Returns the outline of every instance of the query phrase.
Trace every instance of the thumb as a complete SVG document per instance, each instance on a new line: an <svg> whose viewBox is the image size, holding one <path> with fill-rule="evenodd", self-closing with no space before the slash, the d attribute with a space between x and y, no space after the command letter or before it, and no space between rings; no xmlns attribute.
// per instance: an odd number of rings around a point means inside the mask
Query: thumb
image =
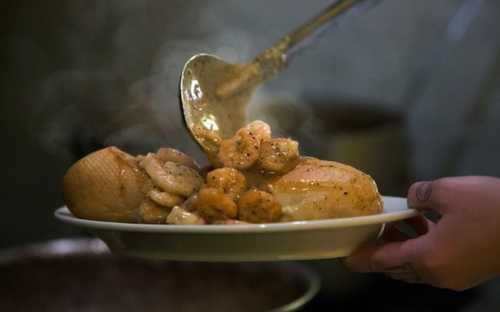
<svg viewBox="0 0 500 312"><path fill-rule="evenodd" d="M424 181L415 183L409 188L407 197L408 205L411 208L427 211L432 210L437 212L442 215L446 214L447 206L446 204L453 195L449 190L449 183L447 179L441 179L433 181Z"/></svg>

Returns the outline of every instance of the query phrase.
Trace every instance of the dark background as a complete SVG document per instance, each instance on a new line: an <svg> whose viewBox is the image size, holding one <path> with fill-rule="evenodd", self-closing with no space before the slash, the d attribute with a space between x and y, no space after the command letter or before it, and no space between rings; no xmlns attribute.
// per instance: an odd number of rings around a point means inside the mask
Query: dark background
<svg viewBox="0 0 500 312"><path fill-rule="evenodd" d="M168 144L203 159L182 126L176 91L178 75L183 62L195 52L213 52L235 62L247 60L330 2L325 0L303 1L161 1L155 0L127 1L7 1L1 2L0 35L0 124L2 176L1 187L0 249L48 239L83 234L56 221L52 212L62 204L61 179L69 165L87 153L106 145L115 144L131 152L144 152ZM252 105L252 114L270 122L276 130L301 140L303 153L348 162L374 175L384 194L404 196L408 185L415 180L469 174L500 175L500 35L500 5L497 1L460 0L389 0L360 17L342 22L342 27L327 34L300 58L278 79L260 89ZM470 311L479 305L493 305L490 285L459 295L423 288L408 288L408 292L420 292L428 302L418 310L428 311L440 301L457 303L455 310ZM378 279L381 293L409 287ZM345 272L336 272L332 279L353 277Z"/></svg>

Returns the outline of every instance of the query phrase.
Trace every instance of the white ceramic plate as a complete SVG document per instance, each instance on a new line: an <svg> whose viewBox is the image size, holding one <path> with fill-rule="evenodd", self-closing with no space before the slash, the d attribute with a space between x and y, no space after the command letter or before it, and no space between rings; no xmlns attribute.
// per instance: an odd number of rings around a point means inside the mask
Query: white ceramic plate
<svg viewBox="0 0 500 312"><path fill-rule="evenodd" d="M103 240L113 252L137 256L170 260L203 261L267 261L319 259L344 257L350 254L363 243L377 238L386 223L403 220L418 215L416 211L408 209L405 198L384 197L384 212L377 215L349 218L265 224L235 225L161 225L120 223L88 220L75 217L65 206L56 210L55 216L64 222L81 227Z"/></svg>

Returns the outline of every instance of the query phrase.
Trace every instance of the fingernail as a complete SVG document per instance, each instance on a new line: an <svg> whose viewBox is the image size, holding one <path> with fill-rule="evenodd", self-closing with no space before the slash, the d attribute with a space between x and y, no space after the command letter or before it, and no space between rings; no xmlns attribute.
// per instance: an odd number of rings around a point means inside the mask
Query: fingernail
<svg viewBox="0 0 500 312"><path fill-rule="evenodd" d="M417 200L423 203L423 202L427 202L430 198L432 193L432 182L426 182L419 182L416 187L416 196Z"/></svg>
<svg viewBox="0 0 500 312"><path fill-rule="evenodd" d="M426 181L421 182L417 182L412 185L409 190L408 195L408 206L412 208L421 208L426 206L429 202L431 198L432 192L432 182Z"/></svg>

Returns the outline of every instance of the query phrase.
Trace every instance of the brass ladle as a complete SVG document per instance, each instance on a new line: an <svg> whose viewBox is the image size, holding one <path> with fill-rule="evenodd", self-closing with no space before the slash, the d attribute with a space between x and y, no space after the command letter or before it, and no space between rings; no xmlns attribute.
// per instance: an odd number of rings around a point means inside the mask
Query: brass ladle
<svg viewBox="0 0 500 312"><path fill-rule="evenodd" d="M219 140L233 136L236 131L245 125L246 119L246 108L252 94L258 85L271 78L284 69L306 40L314 38L324 26L328 26L348 12L357 11L352 9L363 9L381 1L353 0L339 0L326 8L321 13L281 39L274 45L256 57L250 64L230 64L213 55L207 54L196 54L187 61L182 71L180 82L180 94L185 122L187 127L194 138L198 142L209 157L217 152Z"/></svg>

